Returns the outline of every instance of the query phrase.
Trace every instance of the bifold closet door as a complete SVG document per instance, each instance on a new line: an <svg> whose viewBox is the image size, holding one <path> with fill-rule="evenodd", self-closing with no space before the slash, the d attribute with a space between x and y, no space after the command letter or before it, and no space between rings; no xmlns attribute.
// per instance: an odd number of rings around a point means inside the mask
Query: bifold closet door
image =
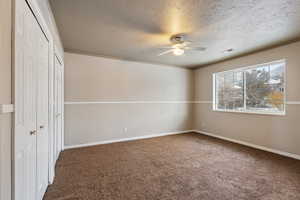
<svg viewBox="0 0 300 200"><path fill-rule="evenodd" d="M13 164L13 195L15 200L41 200L48 184L48 133L47 129L48 125L48 58L48 42L35 17L31 11L25 0L15 0L15 16L14 59L14 98L15 110L14 121L15 125L14 134L14 144L13 149L14 153Z"/></svg>
<svg viewBox="0 0 300 200"><path fill-rule="evenodd" d="M62 65L57 57L55 55L55 69L54 67L55 75L55 81L54 85L55 101L54 106L55 114L54 118L55 130L55 140L54 144L55 154L55 159L57 159L61 151L62 151L63 141L62 137L63 137L62 125L63 121L62 117L63 109L63 94L62 85L63 87L62 79L63 81Z"/></svg>
<svg viewBox="0 0 300 200"><path fill-rule="evenodd" d="M39 27L38 26L36 21L25 1L16 1L15 44L15 99L15 114L14 157L14 192L15 200L36 200L36 123L37 81L36 83L37 78L36 61L34 54L37 45L35 41L35 33Z"/></svg>
<svg viewBox="0 0 300 200"><path fill-rule="evenodd" d="M38 43L38 47L36 50L37 62L38 60L37 67L37 71L38 75L37 80L38 80L37 91L37 193L38 199L42 199L43 196L46 191L48 184L48 173L49 151L48 121L48 80L49 58L49 43L47 39L41 30L36 34L36 39Z"/></svg>

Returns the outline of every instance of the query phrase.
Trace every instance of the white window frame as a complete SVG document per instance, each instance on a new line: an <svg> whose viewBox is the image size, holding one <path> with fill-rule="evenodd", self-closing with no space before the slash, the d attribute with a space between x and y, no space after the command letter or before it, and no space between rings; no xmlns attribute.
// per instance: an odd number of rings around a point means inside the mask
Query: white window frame
<svg viewBox="0 0 300 200"><path fill-rule="evenodd" d="M280 59L282 60L278 60L270 62L243 67L238 68L230 70L222 71L214 73L213 74L213 108L212 106L213 111L221 112L238 113L254 114L267 115L277 115L282 116L286 115L286 85L287 81L286 76L286 69L287 64L285 59ZM283 81L284 94L283 111L251 111L244 108L245 109L240 111L238 110L222 109L218 109L217 104L216 76L219 74L230 72L243 72L247 70L256 68L261 67L267 65L275 64L278 63L283 63L284 65L283 74L284 72L284 83ZM243 73L244 79L244 91L246 91L245 86L246 88L246 82L245 73ZM244 107L246 107L246 97L245 99L246 94L244 94Z"/></svg>

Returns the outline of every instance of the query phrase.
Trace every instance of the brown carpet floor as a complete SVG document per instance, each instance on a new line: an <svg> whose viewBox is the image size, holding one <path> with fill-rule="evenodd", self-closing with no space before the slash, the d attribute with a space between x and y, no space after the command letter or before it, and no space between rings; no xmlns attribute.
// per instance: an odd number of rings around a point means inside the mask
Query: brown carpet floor
<svg viewBox="0 0 300 200"><path fill-rule="evenodd" d="M55 183L49 187L44 200L300 200L300 161L277 155L194 133L190 133L135 141L110 144L64 151L57 163Z"/></svg>

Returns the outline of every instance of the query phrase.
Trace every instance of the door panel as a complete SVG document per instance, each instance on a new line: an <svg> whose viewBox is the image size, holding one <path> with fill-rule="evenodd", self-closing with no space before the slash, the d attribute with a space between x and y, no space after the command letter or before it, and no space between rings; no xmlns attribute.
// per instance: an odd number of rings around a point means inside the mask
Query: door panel
<svg viewBox="0 0 300 200"><path fill-rule="evenodd" d="M54 155L54 160L57 160L58 156L57 145L58 141L57 140L58 135L57 116L58 118L57 106L58 84L58 76L57 69L58 65L57 62L57 58L55 57L54 75L54 125L53 146L54 152L53 157Z"/></svg>
<svg viewBox="0 0 300 200"><path fill-rule="evenodd" d="M13 193L15 200L41 200L48 184L48 92L48 50L49 44L39 25L25 0L15 0L15 39L14 54L15 58L14 71L14 100L15 108L14 121L15 125L14 136L14 150L13 173L14 192ZM40 128L41 124L45 127Z"/></svg>
<svg viewBox="0 0 300 200"><path fill-rule="evenodd" d="M58 152L59 154L62 150L62 68L61 64L59 68L58 83L58 120L57 118L58 122Z"/></svg>
<svg viewBox="0 0 300 200"><path fill-rule="evenodd" d="M55 81L54 85L55 101L54 106L55 114L54 118L55 134L54 133L55 139L54 145L55 153L55 159L57 159L59 155L62 150L62 145L63 147L62 140L63 142L62 136L63 138L62 131L62 113L63 113L62 109L63 109L62 105L63 101L63 97L62 92L63 94L62 85L62 79L63 81L62 72L62 66L57 57L55 57L55 69L54 67L55 75Z"/></svg>
<svg viewBox="0 0 300 200"><path fill-rule="evenodd" d="M16 11L15 50L16 48L15 55L16 60L15 67L15 131L14 146L14 177L15 189L14 187L15 200L31 200L35 199L36 191L36 121L36 70L35 66L36 64L35 49L36 45L35 38L35 26L37 23L34 17L25 2L26 1L16 1Z"/></svg>
<svg viewBox="0 0 300 200"><path fill-rule="evenodd" d="M37 68L38 74L38 90L37 99L38 97L37 106L37 190L38 188L37 195L38 199L42 199L47 187L48 183L48 163L49 149L49 145L48 138L49 140L48 131L48 75L49 57L48 59L49 53L49 44L47 39L40 29L36 38L38 42L37 54L36 55L38 58L38 64Z"/></svg>

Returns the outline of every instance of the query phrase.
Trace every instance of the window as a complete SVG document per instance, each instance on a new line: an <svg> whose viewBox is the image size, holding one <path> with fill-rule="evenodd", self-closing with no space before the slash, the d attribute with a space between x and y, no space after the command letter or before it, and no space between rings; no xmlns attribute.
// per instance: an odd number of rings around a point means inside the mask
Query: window
<svg viewBox="0 0 300 200"><path fill-rule="evenodd" d="M285 61L281 60L270 63L253 66L224 72L220 72L213 74L214 84L214 102L213 109L217 111L242 112L249 113L274 114L285 114Z"/></svg>

